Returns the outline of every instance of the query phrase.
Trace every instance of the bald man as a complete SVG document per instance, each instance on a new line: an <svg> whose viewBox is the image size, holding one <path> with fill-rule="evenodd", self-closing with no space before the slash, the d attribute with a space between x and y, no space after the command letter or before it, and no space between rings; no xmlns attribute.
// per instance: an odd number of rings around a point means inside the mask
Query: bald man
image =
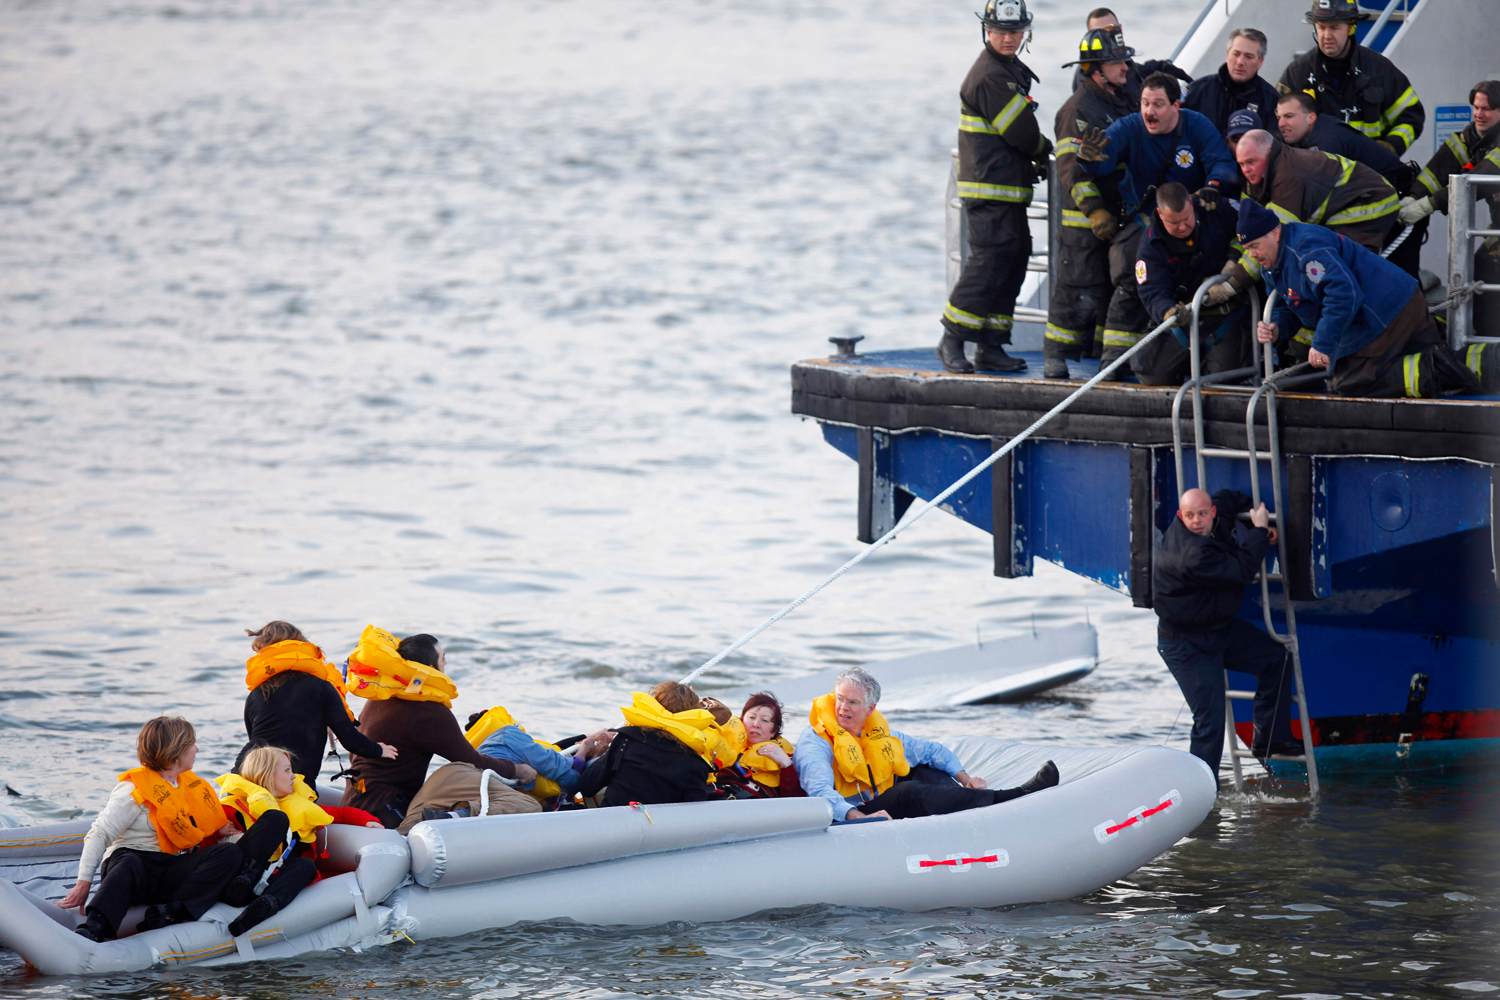
<svg viewBox="0 0 1500 1000"><path fill-rule="evenodd" d="M1290 728L1291 676L1286 649L1238 615L1247 585L1252 584L1275 534L1264 503L1249 511L1251 526L1245 529L1236 516L1250 507L1246 497L1232 490L1221 490L1211 499L1203 489L1192 489L1181 495L1179 513L1162 537L1153 565L1153 606L1159 618L1158 649L1192 710L1191 750L1217 774L1223 751L1225 723L1225 669L1251 674L1256 678L1253 750L1257 755L1302 753L1301 744L1293 741Z"/></svg>

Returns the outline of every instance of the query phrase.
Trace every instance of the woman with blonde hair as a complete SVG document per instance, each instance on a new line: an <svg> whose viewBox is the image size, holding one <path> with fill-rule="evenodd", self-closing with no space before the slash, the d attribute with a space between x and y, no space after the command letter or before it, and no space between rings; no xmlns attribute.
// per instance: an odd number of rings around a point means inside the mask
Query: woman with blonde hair
<svg viewBox="0 0 1500 1000"><path fill-rule="evenodd" d="M200 918L218 899L221 891L240 868L242 855L235 843L204 844L213 836L231 833L213 784L190 771L198 751L193 725L178 717L159 717L144 723L136 744L140 766L122 773L106 804L85 837L76 884L59 904L65 909L76 908L87 917L77 933L97 942L114 938L130 905L148 904L139 931ZM103 874L92 900L88 898L95 876Z"/></svg>

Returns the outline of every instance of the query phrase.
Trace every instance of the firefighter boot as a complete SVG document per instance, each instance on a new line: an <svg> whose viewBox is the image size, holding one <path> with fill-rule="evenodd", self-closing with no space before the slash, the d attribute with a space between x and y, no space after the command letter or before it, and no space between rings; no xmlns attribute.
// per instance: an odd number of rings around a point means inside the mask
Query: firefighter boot
<svg viewBox="0 0 1500 1000"><path fill-rule="evenodd" d="M1500 344L1469 344L1465 350L1464 359L1467 367L1476 377L1480 384L1480 392L1487 395L1500 393Z"/></svg>
<svg viewBox="0 0 1500 1000"><path fill-rule="evenodd" d="M1045 361L1043 374L1045 378L1054 379L1065 379L1070 377L1070 372L1066 361L1060 358L1047 357Z"/></svg>
<svg viewBox="0 0 1500 1000"><path fill-rule="evenodd" d="M1479 377L1461 362L1457 355L1444 344L1437 344L1428 352L1437 386L1437 391L1431 395L1477 395L1481 393L1481 386Z"/></svg>
<svg viewBox="0 0 1500 1000"><path fill-rule="evenodd" d="M953 332L945 329L944 333L937 346L936 353L946 370L953 373L967 374L974 372L974 367L967 359L964 349L965 341Z"/></svg>
<svg viewBox="0 0 1500 1000"><path fill-rule="evenodd" d="M1003 344L988 337L979 341L975 355L974 370L984 372L1013 373L1023 371L1027 368L1027 362L1023 359L1010 356L1005 352Z"/></svg>

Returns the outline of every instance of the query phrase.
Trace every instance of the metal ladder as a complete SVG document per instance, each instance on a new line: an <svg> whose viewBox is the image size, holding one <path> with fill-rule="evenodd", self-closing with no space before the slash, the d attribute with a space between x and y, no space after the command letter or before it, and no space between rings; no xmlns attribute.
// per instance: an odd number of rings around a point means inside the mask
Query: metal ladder
<svg viewBox="0 0 1500 1000"><path fill-rule="evenodd" d="M1201 373L1200 316L1202 301L1209 288L1229 279L1224 275L1214 275L1201 284L1193 298L1190 344L1190 379L1176 392L1172 412L1174 454L1179 491L1186 490L1180 411L1184 396L1191 390L1197 486L1207 490L1205 464L1207 458L1240 458L1248 460L1253 506L1262 502L1257 465L1262 458L1270 463L1272 488L1270 520L1280 528L1280 514L1284 509L1276 399L1277 389L1326 380L1328 373L1302 365L1276 372L1274 345L1262 345L1262 370L1254 366L1206 376ZM1300 713L1303 755L1273 755L1268 759L1301 762L1307 767L1310 796L1318 796L1319 783L1300 657L1295 612L1283 570L1288 566L1286 533L1278 529L1276 573L1263 561L1258 577L1266 634L1287 649L1293 664L1294 698ZM1221 385L1221 391L1249 393L1245 416L1246 447L1240 450L1205 446L1202 401L1202 387L1246 378L1260 375L1258 387ZM1228 689L1226 670L1226 723L1235 790L1243 790L1242 760L1256 756L1247 748L1243 748L1234 725L1233 700L1253 700L1254 692ZM1282 584L1287 633L1277 633L1272 620L1270 583ZM1257 450L1255 412L1263 396L1267 404L1267 451ZM1269 322L1277 297L1274 291L1260 311L1258 291L1249 289L1250 314Z"/></svg>

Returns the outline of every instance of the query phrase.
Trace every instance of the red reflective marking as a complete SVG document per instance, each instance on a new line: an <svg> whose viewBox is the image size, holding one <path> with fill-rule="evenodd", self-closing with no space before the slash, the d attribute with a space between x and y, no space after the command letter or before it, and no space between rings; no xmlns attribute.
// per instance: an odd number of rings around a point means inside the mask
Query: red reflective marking
<svg viewBox="0 0 1500 1000"><path fill-rule="evenodd" d="M989 856L974 858L964 858L961 863L965 864L974 863L990 863L998 861L997 855L989 855Z"/></svg>
<svg viewBox="0 0 1500 1000"><path fill-rule="evenodd" d="M1143 818L1151 816L1168 808L1174 803L1170 800L1166 802L1162 803L1156 807L1144 810L1141 814Z"/></svg>
<svg viewBox="0 0 1500 1000"><path fill-rule="evenodd" d="M919 861L919 866L925 868L940 866L957 866L958 862L952 859L935 861L927 860Z"/></svg>
<svg viewBox="0 0 1500 1000"><path fill-rule="evenodd" d="M1136 823L1138 817L1132 816L1125 821L1115 826L1106 828L1105 833L1107 835L1116 833Z"/></svg>

